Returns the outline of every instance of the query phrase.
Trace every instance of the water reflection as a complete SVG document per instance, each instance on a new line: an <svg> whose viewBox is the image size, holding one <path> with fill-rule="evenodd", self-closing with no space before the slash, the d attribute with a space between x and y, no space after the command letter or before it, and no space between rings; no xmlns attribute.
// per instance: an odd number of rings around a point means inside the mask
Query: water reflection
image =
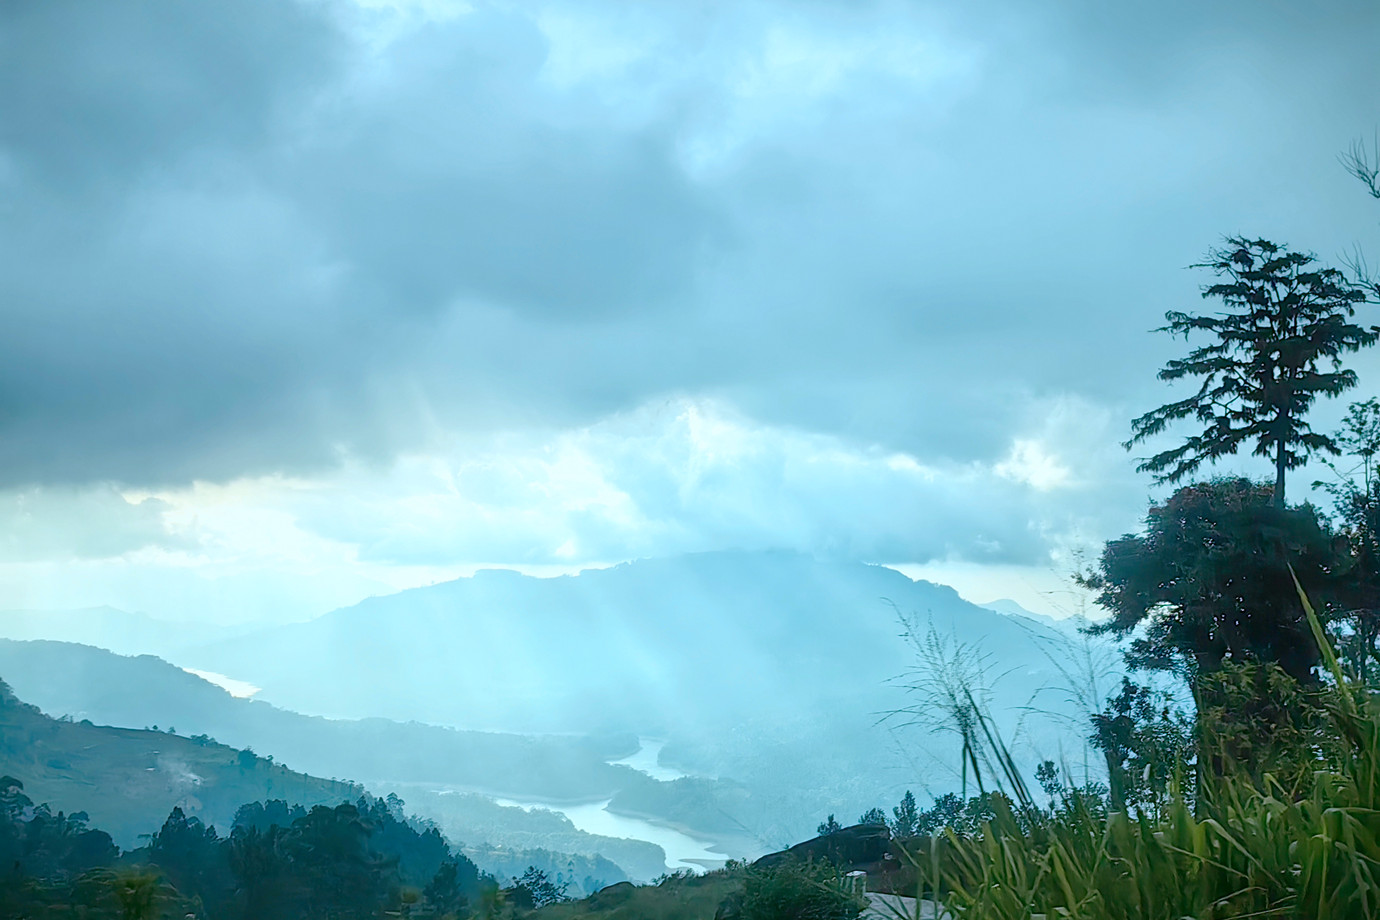
<svg viewBox="0 0 1380 920"><path fill-rule="evenodd" d="M711 851L712 843L696 839L677 830L641 819L609 812L607 808L610 800L588 803L559 805L499 798L494 799L499 805L527 809L540 808L564 814L578 830L602 836L643 840L659 846L665 851L668 868L674 870L688 868L698 871L723 865L725 854Z"/></svg>
<svg viewBox="0 0 1380 920"><path fill-rule="evenodd" d="M663 740L640 739L640 747L636 753L624 759L608 762L612 765L625 765L644 773L650 777L659 781L668 782L685 777L689 775L672 768L659 764L659 755L667 742Z"/></svg>

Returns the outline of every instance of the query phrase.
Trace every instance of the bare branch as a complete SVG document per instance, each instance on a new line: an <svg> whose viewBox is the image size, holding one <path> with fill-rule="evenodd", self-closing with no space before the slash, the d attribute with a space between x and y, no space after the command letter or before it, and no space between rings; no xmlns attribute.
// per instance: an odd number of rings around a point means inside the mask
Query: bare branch
<svg viewBox="0 0 1380 920"><path fill-rule="evenodd" d="M1349 151L1339 156L1339 160L1348 173L1363 183L1373 197L1380 199L1380 131L1369 146L1362 140L1354 141Z"/></svg>

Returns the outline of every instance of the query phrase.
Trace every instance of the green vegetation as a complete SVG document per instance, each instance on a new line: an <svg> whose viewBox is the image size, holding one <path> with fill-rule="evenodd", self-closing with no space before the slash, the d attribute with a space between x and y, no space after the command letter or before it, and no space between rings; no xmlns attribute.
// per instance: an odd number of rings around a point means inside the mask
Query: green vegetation
<svg viewBox="0 0 1380 920"><path fill-rule="evenodd" d="M996 747L1012 795L993 798L994 812L974 837L948 831L911 853L923 890L937 892L947 905L965 918L1027 918L1040 914L1078 918L1217 918L1242 917L1373 918L1380 906L1380 714L1373 693L1348 678L1326 644L1322 646L1332 683L1308 692L1276 667L1263 664L1226 669L1215 679L1236 694L1275 704L1277 712L1243 712L1232 705L1211 708L1199 721L1197 760L1208 765L1194 791L1181 770L1162 809L1105 810L1098 800L1066 794L1057 808L1040 808L1029 795L1004 748ZM1248 761L1236 758L1240 736L1253 740L1268 736L1256 720L1262 716L1286 737L1272 737L1273 751L1247 748ZM1299 725L1285 720L1281 711L1290 707L1307 715ZM1309 607L1306 615L1320 640L1322 625Z"/></svg>
<svg viewBox="0 0 1380 920"><path fill-rule="evenodd" d="M789 861L778 865L751 867L746 871L741 893L730 905L726 912L740 920L786 920L791 917L800 920L854 920L867 904L860 893L852 890L840 876L838 867L827 862Z"/></svg>
<svg viewBox="0 0 1380 920"><path fill-rule="evenodd" d="M4 682L0 680L0 773L22 778L29 796L64 812L88 812L92 823L108 832L120 846L130 847L158 829L160 820L176 806L216 826L229 827L237 809L243 802L286 796L307 806L356 800L365 790L354 783L322 779L293 771L267 758L216 743L207 738L186 738L165 732L115 728L49 718L35 707L17 699Z"/></svg>
<svg viewBox="0 0 1380 920"><path fill-rule="evenodd" d="M1226 661L1275 660L1296 679L1308 682L1319 658L1290 583L1288 566L1293 565L1305 582L1329 593L1345 567L1332 530L1312 506L1275 507L1270 486L1236 478L1197 483L1177 490L1163 505L1151 506L1144 535L1127 535L1106 544L1098 571L1083 577L1083 584L1097 592L1097 603L1112 615L1092 628L1092 632L1132 638L1128 662L1132 667L1175 672L1189 678L1218 669Z"/></svg>
<svg viewBox="0 0 1380 920"><path fill-rule="evenodd" d="M619 866L600 857L571 856L540 849L514 850L482 845L467 848L485 861L486 873L463 851L452 847L433 823L403 816L403 801L395 795L370 797L358 786L296 774L251 751L231 749L204 736L182 738L162 731L118 729L50 718L17 698L0 681L0 772L0 836L0 916L183 917L189 913L210 920L375 917L390 909L434 917L503 916L550 902L555 893L592 891L625 878ZM265 796L275 789L325 798L301 804ZM235 807L226 803L247 790L262 799ZM102 819L111 819L119 832L115 838L103 828ZM79 801L90 801L96 818L76 808ZM121 790L122 795L97 795L99 789ZM121 853L116 841L139 847ZM155 816L160 808L167 817L160 827Z"/></svg>
<svg viewBox="0 0 1380 920"><path fill-rule="evenodd" d="M1377 597L1376 455L1380 454L1380 402L1353 405L1343 432L1331 437L1313 433L1303 416L1318 395L1334 396L1357 383L1338 356L1376 342L1377 332L1347 322L1368 288L1267 241L1232 238L1206 264L1228 280L1204 289L1228 309L1209 318L1171 312L1165 332L1211 332L1217 340L1166 366L1161 379L1203 378L1198 393L1136 419L1128 448L1189 417L1207 425L1202 433L1140 465L1173 482L1249 443L1276 468L1272 485L1234 477L1191 484L1149 510L1146 532L1109 542L1096 568L1080 579L1112 617L1089 630L1128 640L1127 664L1184 680L1193 700L1191 712L1180 709L1162 688L1127 681L1091 719L1089 740L1105 757L1108 787L1069 785L1051 760L1035 770L1048 802L1038 803L964 672L939 671L932 690L954 722L981 796L948 803L943 829L902 845L919 894L930 893L965 920L1061 917L1071 920L1161 920L1277 917L1348 920L1380 916L1380 694L1376 685ZM1359 462L1330 485L1341 524L1339 531L1311 505L1289 507L1284 500L1285 474L1317 451L1354 456Z"/></svg>
<svg viewBox="0 0 1380 920"><path fill-rule="evenodd" d="M445 918L504 918L566 900L566 882L532 865L507 888L449 845L434 826L405 817L401 799L362 796L356 802L306 808L279 800L249 803L239 808L228 836L176 807L144 847L121 855L108 834L88 827L86 814L54 814L46 804L35 805L18 779L0 776L0 866L0 917L160 918L193 916L213 920L344 920L394 915Z"/></svg>

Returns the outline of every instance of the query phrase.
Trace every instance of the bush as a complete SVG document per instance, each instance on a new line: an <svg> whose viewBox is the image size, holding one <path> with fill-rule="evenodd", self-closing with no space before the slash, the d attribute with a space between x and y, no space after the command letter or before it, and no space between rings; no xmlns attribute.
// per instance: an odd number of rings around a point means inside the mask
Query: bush
<svg viewBox="0 0 1380 920"><path fill-rule="evenodd" d="M744 884L740 904L739 920L855 920L866 906L866 900L855 893L838 875L838 870L829 864L810 861L791 861L766 868L749 868Z"/></svg>

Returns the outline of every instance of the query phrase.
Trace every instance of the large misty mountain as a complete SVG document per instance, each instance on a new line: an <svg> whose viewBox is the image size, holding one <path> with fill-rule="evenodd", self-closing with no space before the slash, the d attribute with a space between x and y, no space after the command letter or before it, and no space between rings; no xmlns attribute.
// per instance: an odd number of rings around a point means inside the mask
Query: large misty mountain
<svg viewBox="0 0 1380 920"><path fill-rule="evenodd" d="M852 705L848 718L866 722L874 711L906 703L889 683L915 664L897 613L984 647L1006 678L1003 702L1021 706L1054 675L1041 645L1065 639L1032 621L1014 619L966 602L953 591L878 566L828 562L790 553L715 553L642 561L547 580L499 570L370 600L318 618L204 646L177 663L218 672L263 687L262 698L297 711L336 717L380 716L502 731L626 731L720 735L745 719L801 717Z"/></svg>
<svg viewBox="0 0 1380 920"><path fill-rule="evenodd" d="M218 672L263 688L256 703L229 700L191 677L151 663L104 661L69 648L13 648L8 668L57 711L96 711L128 725L175 718L180 732L210 731L327 774L404 783L409 801L446 811L465 787L552 802L613 795L609 810L685 827L739 855L781 847L805 836L830 812L851 818L870 806L895 804L903 790L937 793L958 789L958 744L884 713L929 702L902 689L918 661L902 621L987 654L991 704L1001 730L1029 770L1040 757L1080 761L1086 730L1064 687L1080 665L1075 639L1043 623L969 604L951 590L877 566L822 561L790 553L716 553L637 562L547 580L499 570L370 600L305 622L189 646L169 629L161 638L177 665ZM667 783L602 763L637 743L633 735L665 740L661 761L692 775ZM551 732L584 736L541 742L542 754L511 758L525 742L381 723L375 717L501 732ZM373 721L327 724L266 705L319 716ZM478 753L500 742L514 768ZM93 702L93 682L113 694Z"/></svg>

